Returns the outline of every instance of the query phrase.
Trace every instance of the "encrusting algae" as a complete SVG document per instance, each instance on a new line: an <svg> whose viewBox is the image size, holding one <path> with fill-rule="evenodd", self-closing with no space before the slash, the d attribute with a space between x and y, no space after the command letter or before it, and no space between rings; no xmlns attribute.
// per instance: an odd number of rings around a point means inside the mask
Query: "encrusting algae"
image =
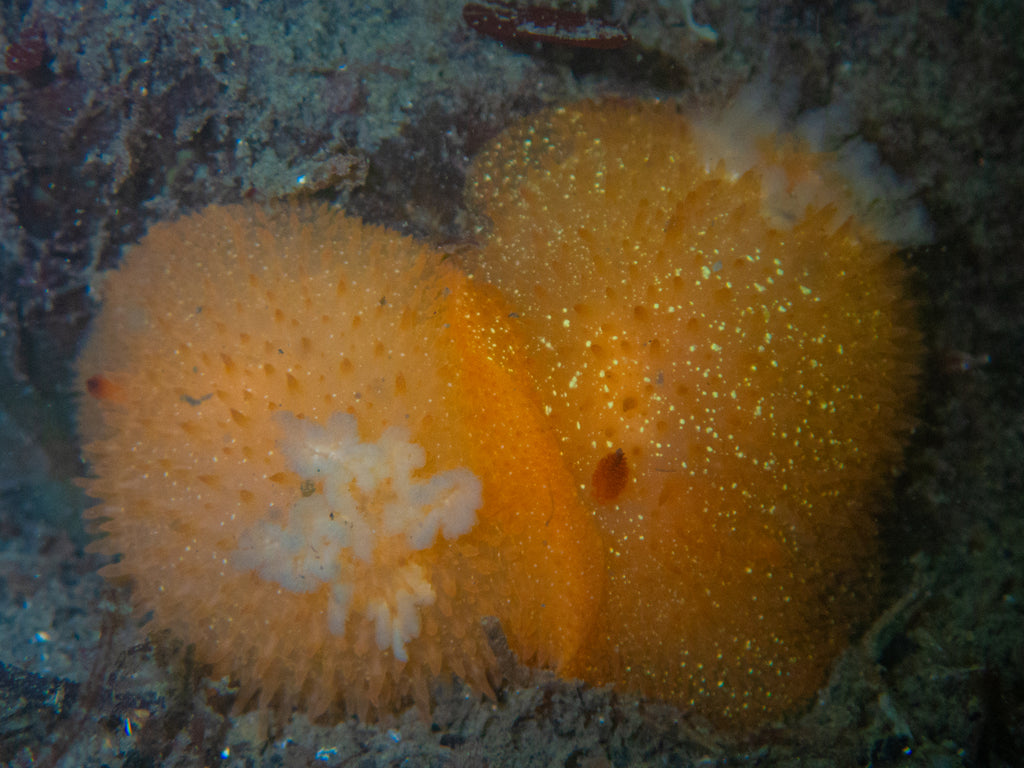
<svg viewBox="0 0 1024 768"><path fill-rule="evenodd" d="M93 547L122 557L104 573L134 580L134 598L155 624L188 639L218 675L236 675L244 702L373 716L413 701L427 708L430 680L454 674L487 693L493 658L480 622L497 616L513 650L526 662L698 709L713 719L746 727L808 702L855 624L867 615L877 579L873 514L912 421L907 413L920 345L902 289L902 269L871 226L846 217L853 206L826 157L789 142L759 137L739 170L707 152L706 127L663 105L608 102L550 110L514 126L481 153L470 176L469 202L489 219L487 244L456 267L410 241L328 210L216 208L154 228L103 283L104 306L79 361L88 492L103 502L90 512L105 535Z"/></svg>

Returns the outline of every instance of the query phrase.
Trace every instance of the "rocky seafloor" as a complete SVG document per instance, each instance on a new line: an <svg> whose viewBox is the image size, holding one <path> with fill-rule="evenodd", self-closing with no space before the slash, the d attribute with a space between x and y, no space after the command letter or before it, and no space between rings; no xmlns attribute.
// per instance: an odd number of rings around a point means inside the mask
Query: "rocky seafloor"
<svg viewBox="0 0 1024 768"><path fill-rule="evenodd" d="M706 0L692 7L697 22L715 28L717 41L704 40L686 24L686 4L677 0L550 3L614 23L633 38L622 50L589 50L552 43L502 43L474 32L462 19L462 2L170 2L10 0L0 21L0 344L0 764L92 766L528 766L845 765L1012 766L1024 755L1024 407L1024 18L1015 2L953 0L916 3ZM83 472L75 437L70 365L96 305L90 283L154 222L215 202L315 197L443 247L457 247L467 236L461 189L473 153L512 119L546 105L600 95L671 98L696 106L721 104L746 83L757 79L777 85L789 115L840 104L855 135L877 146L882 158L917 190L934 226L933 243L906 251L927 345L918 426L896 480L896 497L879 516L887 587L875 622L856 636L810 710L752 733L719 732L695 714L507 664L496 702L454 685L440 690L429 720L412 710L377 725L309 723L302 714L269 729L256 712L232 717L230 684L212 680L172 638L147 639L141 618L126 611L126 595L96 575L102 560L85 552L84 498L72 481Z"/></svg>

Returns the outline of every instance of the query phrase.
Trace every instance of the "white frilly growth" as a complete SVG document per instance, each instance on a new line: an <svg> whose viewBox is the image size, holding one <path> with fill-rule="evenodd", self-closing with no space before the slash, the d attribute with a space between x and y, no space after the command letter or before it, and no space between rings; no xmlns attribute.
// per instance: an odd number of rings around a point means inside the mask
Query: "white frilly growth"
<svg viewBox="0 0 1024 768"><path fill-rule="evenodd" d="M394 539L404 542L409 552L423 550L435 544L439 533L449 540L467 533L476 522L476 512L482 504L482 486L475 474L464 468L451 469L424 480L412 475L426 463L425 449L409 441L408 431L395 427L388 428L377 443L360 442L355 416L337 412L323 426L285 412L275 415L287 437L277 444L292 470L303 479L302 494L291 506L284 527L264 520L241 535L232 563L240 569L257 571L262 578L295 592L312 592L329 583L328 627L332 633L343 636L349 615L355 610L374 622L377 645L382 650L391 648L396 660L407 661L405 643L420 633L419 607L434 603L435 595L422 567L396 555ZM378 552L378 544L387 539L390 543Z"/></svg>
<svg viewBox="0 0 1024 768"><path fill-rule="evenodd" d="M786 230L805 217L808 206L818 210L831 205L833 232L851 217L866 225L872 238L903 246L919 245L932 240L932 228L917 190L883 163L876 147L859 138L853 110L842 101L793 117L799 95L795 82L779 86L764 76L744 86L723 109L690 114L690 120L705 171L714 172L721 161L727 173L737 179L751 169L757 170L761 181L763 212L772 226ZM825 176L813 172L797 178L788 173L783 165L767 163L763 150L766 139L771 147L778 136L792 133L801 139L806 150L821 154Z"/></svg>

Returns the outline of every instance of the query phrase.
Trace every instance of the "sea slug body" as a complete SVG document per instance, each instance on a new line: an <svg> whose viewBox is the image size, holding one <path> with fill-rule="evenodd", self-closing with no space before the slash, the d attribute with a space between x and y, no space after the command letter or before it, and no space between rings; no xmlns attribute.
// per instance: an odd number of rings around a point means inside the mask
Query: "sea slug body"
<svg viewBox="0 0 1024 768"><path fill-rule="evenodd" d="M846 176L832 158L733 109L716 116L683 114L669 104L605 101L551 109L514 124L474 161L467 191L485 243L479 251L444 259L412 241L324 208L217 207L156 226L98 286L104 301L77 364L83 442L99 552L120 556L103 573L133 583L133 600L152 623L195 644L198 657L239 684L238 705L369 717L414 703L429 708L431 680L457 675L480 693L490 693L496 663L482 623L494 616L521 661L699 710L715 721L741 728L792 712L809 703L853 629L869 615L879 579L875 518L908 431L921 345L892 241L916 216L885 216L886 200L858 199L881 188Z"/></svg>
<svg viewBox="0 0 1024 768"><path fill-rule="evenodd" d="M326 210L266 212L245 206L212 209L154 228L103 283L104 304L78 362L83 397L81 429L92 474L83 484L101 503L88 512L105 535L93 547L121 557L103 572L134 583L133 598L153 623L195 644L198 657L240 683L239 704L253 700L284 712L301 705L314 716L337 709L368 717L412 701L428 708L430 680L454 674L487 693L493 658L480 621L498 617L513 649L528 661L556 666L575 655L600 599L599 540L586 521L555 444L517 370L516 347L501 300L408 240Z"/></svg>
<svg viewBox="0 0 1024 768"><path fill-rule="evenodd" d="M596 631L567 670L595 683L617 683L739 725L778 715L811 698L853 625L868 611L877 575L873 513L912 421L909 412L920 345L893 248L848 214L858 206L829 158L745 121L739 126L681 115L672 105L610 101L550 109L513 125L480 153L469 179L469 203L487 217L485 246L463 262L476 279L499 286L515 310L538 393L568 464L604 535L609 591Z"/></svg>

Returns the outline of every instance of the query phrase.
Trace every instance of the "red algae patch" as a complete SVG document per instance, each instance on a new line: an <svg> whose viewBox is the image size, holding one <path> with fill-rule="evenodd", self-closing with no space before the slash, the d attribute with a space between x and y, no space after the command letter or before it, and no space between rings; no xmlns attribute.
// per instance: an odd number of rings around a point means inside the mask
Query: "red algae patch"
<svg viewBox="0 0 1024 768"><path fill-rule="evenodd" d="M665 104L587 103L543 112L510 128L477 158L470 180L470 201L491 219L491 231L482 253L465 256L467 272L502 289L512 306L544 412L580 493L602 533L608 592L597 626L564 671L598 684L612 683L699 710L719 721L743 726L782 714L810 700L854 626L870 609L878 575L873 514L912 421L907 412L921 346L903 290L903 268L868 227L835 213L851 209L827 157L807 151L791 140L761 137L735 152L749 158L745 173L716 160L687 119Z"/></svg>
<svg viewBox="0 0 1024 768"><path fill-rule="evenodd" d="M195 646L198 658L240 682L240 703L304 708L313 716L338 710L370 717L413 701L427 708L432 678L455 674L487 693L493 657L480 625L485 616L500 618L512 648L529 662L559 666L576 657L602 597L599 536L588 519L528 382L503 301L409 240L326 209L276 211L222 206L155 227L102 284L103 307L78 362L84 454L92 470L83 486L101 502L88 513L103 534L92 548L121 558L103 570L107 578L131 580L139 612L152 612L151 628L170 630Z"/></svg>

